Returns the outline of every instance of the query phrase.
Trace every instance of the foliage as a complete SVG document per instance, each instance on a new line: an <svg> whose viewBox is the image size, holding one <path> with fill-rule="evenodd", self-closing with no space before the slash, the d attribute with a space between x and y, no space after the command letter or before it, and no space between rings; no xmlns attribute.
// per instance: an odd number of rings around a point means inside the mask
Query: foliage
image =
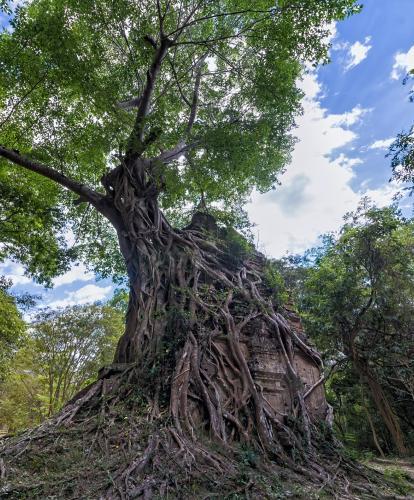
<svg viewBox="0 0 414 500"><path fill-rule="evenodd" d="M11 365L7 375L0 384L0 420L2 424L3 430L11 432L29 427L33 427L41 422L47 414L46 406L47 392L45 381L37 372L38 367L33 347L33 343L29 337L21 348L17 352L13 359L13 364Z"/></svg>
<svg viewBox="0 0 414 500"><path fill-rule="evenodd" d="M283 287L285 295L285 299L296 303L300 300L300 296L303 291L304 281L307 277L308 271L311 265L309 258L308 251L303 255L288 255L280 259L274 259L272 262L272 266L274 270L283 280Z"/></svg>
<svg viewBox="0 0 414 500"><path fill-rule="evenodd" d="M36 0L18 10L12 21L12 32L4 31L0 37L0 144L43 162L79 182L102 192L101 177L116 165L134 141L137 123L129 103L143 94L149 69L154 58L154 47L159 47L161 35L174 41L163 61L152 91L150 111L139 126L145 128L145 139L139 146L146 156L153 157L184 142L187 149L179 161L154 164L153 175L161 189L160 197L164 210L177 218L183 207L197 206L201 200L221 211L239 218L241 206L253 188L264 192L276 183L278 173L287 162L293 142L290 133L300 109L301 93L296 86L304 65L327 61L327 27L331 21L341 19L359 10L355 0L282 0L277 2L262 0L252 3L245 0L215 0L211 2L166 2L123 0L117 2L89 0ZM18 244L29 247L28 258L15 247L14 252L36 276L42 268L36 259L52 260L43 273L46 277L62 271L64 247L57 237L62 212L77 238L81 255L101 273L121 276L125 271L115 243L115 233L103 218L84 204L74 204L71 196L65 195L49 181L30 175L27 182L41 196L26 201L27 210L42 225ZM15 176L16 168L1 160L2 177ZM20 239L26 226L31 228L29 220L21 222ZM20 172L18 177L23 179L23 192L27 178ZM199 73L199 87L194 87ZM41 246L42 240L53 244Z"/></svg>
<svg viewBox="0 0 414 500"><path fill-rule="evenodd" d="M272 291L272 297L275 303L281 306L287 303L290 299L286 281L284 277L280 271L280 261L269 261L266 266L263 274L264 282Z"/></svg>
<svg viewBox="0 0 414 500"><path fill-rule="evenodd" d="M253 254L254 250L254 245L246 238L231 227L226 227L222 232L222 244L224 243L226 259L227 264L232 268L237 268L248 256Z"/></svg>
<svg viewBox="0 0 414 500"><path fill-rule="evenodd" d="M316 258L315 267L310 269L305 289L307 294L302 301L306 322L313 332L318 332L318 336L324 338L329 345L331 341L341 352L345 352L347 347L346 332L357 323L364 339L360 341L361 346L375 344L379 341L398 340L393 336L400 335L402 331L408 331L411 325L412 301L414 290L414 267L413 252L414 242L413 221L404 219L394 206L382 209L367 206L363 203L355 214L350 213L338 239L332 237L329 244Z"/></svg>
<svg viewBox="0 0 414 500"><path fill-rule="evenodd" d="M396 139L390 147L390 155L392 155L392 159L391 164L393 172L393 178L397 181L410 184L406 189L414 190L414 127L411 127L409 131L405 133L403 132L397 135Z"/></svg>
<svg viewBox="0 0 414 500"><path fill-rule="evenodd" d="M111 299L106 303L111 307L118 311L121 314L126 315L127 310L128 306L128 291L124 288L116 288Z"/></svg>
<svg viewBox="0 0 414 500"><path fill-rule="evenodd" d="M362 384L368 384L370 396L376 398L375 391L381 391L381 398L389 398L396 414L409 422L414 406L414 400L411 393L413 368L414 330L414 221L405 220L394 206L382 209L368 206L365 201L355 213L349 214L339 237L331 236L327 245L316 256L315 266L309 270L301 300L301 305L307 330L331 359L341 362L348 360L356 371Z"/></svg>
<svg viewBox="0 0 414 500"><path fill-rule="evenodd" d="M95 379L98 371L104 365L110 364L116 344L123 330L123 313L111 306L95 304L84 306L75 306L60 310L44 310L38 313L31 326L27 340L15 355L10 372L0 387L1 398L0 411L0 419L12 430L35 425L55 412L80 389Z"/></svg>
<svg viewBox="0 0 414 500"><path fill-rule="evenodd" d="M25 337L26 327L21 315L16 306L16 299L8 292L12 282L6 280L0 276L0 381L7 371L9 363L15 352L22 342Z"/></svg>
<svg viewBox="0 0 414 500"><path fill-rule="evenodd" d="M65 216L59 205L59 191L56 186L32 173L17 172L13 169L8 169L3 162L0 166L0 197L2 201L0 207L0 261L10 258L20 261L25 266L27 274L45 285L50 285L52 277L67 270L70 262L75 255L74 250L68 250L62 233L65 226L64 220Z"/></svg>
<svg viewBox="0 0 414 500"><path fill-rule="evenodd" d="M399 133L391 146L387 156L391 156L391 164L393 175L393 179L408 184L406 188L410 191L410 195L414 190L414 125L408 131ZM414 80L414 67L403 80L404 85ZM414 102L414 92L412 89L409 93L410 102Z"/></svg>
<svg viewBox="0 0 414 500"><path fill-rule="evenodd" d="M334 410L334 432L345 446L351 457L357 460L366 460L379 453L374 441L369 421L371 419L382 451L386 454L393 454L393 446L383 422L364 385L350 363L344 363L327 381L325 388L327 397Z"/></svg>

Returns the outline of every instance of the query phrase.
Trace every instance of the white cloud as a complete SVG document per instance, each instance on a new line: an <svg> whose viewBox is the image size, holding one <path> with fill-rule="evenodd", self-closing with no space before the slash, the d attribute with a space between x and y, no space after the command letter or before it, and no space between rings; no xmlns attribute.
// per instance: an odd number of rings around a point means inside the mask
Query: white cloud
<svg viewBox="0 0 414 500"><path fill-rule="evenodd" d="M376 189L369 189L364 192L364 196L366 196L374 201L377 206L385 206L390 205L393 201L394 196L401 191L401 185L394 181L389 183L388 183L381 187Z"/></svg>
<svg viewBox="0 0 414 500"><path fill-rule="evenodd" d="M31 279L24 275L24 269L21 265L14 262L10 260L6 260L6 261L0 264L0 275L4 275L7 279L11 279L14 285L24 285L30 283L34 284Z"/></svg>
<svg viewBox="0 0 414 500"><path fill-rule="evenodd" d="M351 69L361 63L367 56L369 51L372 47L371 43L370 45L371 37L367 36L363 42L357 41L351 45L347 44L343 44L343 48L347 48L348 52L345 64L345 70L347 71Z"/></svg>
<svg viewBox="0 0 414 500"><path fill-rule="evenodd" d="M339 115L335 114L331 114L326 117L327 122L329 122L333 125L338 126L336 125L341 125L349 127L358 123L362 118L366 114L372 110L368 108L365 109L358 105L350 111Z"/></svg>
<svg viewBox="0 0 414 500"><path fill-rule="evenodd" d="M373 142L369 147L369 149L384 149L384 150L388 149L393 142L394 142L395 138L388 138L386 139L380 139Z"/></svg>
<svg viewBox="0 0 414 500"><path fill-rule="evenodd" d="M335 159L334 163L344 168L351 170L356 166L361 164L364 162L359 158L352 158L348 157L342 153Z"/></svg>
<svg viewBox="0 0 414 500"><path fill-rule="evenodd" d="M337 230L342 224L344 214L356 208L361 197L366 195L381 206L390 202L397 188L391 184L377 190L362 189L354 192L350 184L354 176L354 169L362 163L362 159L334 153L339 149L350 145L358 136L350 127L358 125L368 111L358 106L341 115L330 114L320 105L322 90L315 74L307 74L302 84L305 94L303 115L299 118L296 133L298 140L286 173L280 178L282 185L264 195L254 194L248 209L251 221L255 223L259 246L270 256L281 257L287 252L301 252L317 243L318 236L327 232Z"/></svg>
<svg viewBox="0 0 414 500"><path fill-rule="evenodd" d="M97 301L102 300L108 297L112 290L112 286L100 287L94 284L90 284L83 287L75 291L69 292L65 292L65 297L51 302L47 305L52 308L63 307L74 305L80 305Z"/></svg>
<svg viewBox="0 0 414 500"><path fill-rule="evenodd" d="M30 284L33 286L40 286L27 276L25 276L23 266L9 259L0 264L0 274L5 276L13 281L13 285L25 285ZM93 280L95 277L94 273L87 270L85 265L81 264L74 266L66 273L53 279L52 282L55 288L78 281L86 281Z"/></svg>
<svg viewBox="0 0 414 500"><path fill-rule="evenodd" d="M53 283L54 287L57 287L77 281L88 281L94 279L94 273L90 272L86 268L83 264L79 264L79 265L72 267L69 271L64 274L53 279Z"/></svg>
<svg viewBox="0 0 414 500"><path fill-rule="evenodd" d="M398 52L394 57L394 62L391 74L391 78L396 80L400 78L401 76L405 76L408 71L414 69L414 44L406 53Z"/></svg>

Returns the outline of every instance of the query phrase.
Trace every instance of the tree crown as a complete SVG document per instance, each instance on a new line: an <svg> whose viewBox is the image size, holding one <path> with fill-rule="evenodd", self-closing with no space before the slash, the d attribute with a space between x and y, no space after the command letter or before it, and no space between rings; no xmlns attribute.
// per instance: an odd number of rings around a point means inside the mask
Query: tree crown
<svg viewBox="0 0 414 500"><path fill-rule="evenodd" d="M237 210L252 190L266 191L276 184L277 176L288 160L293 141L291 134L295 116L300 110L301 93L296 85L305 64L316 64L327 60L329 22L347 17L358 10L355 0L289 0L248 2L244 0L184 1L155 1L35 0L17 12L11 23L13 32L4 31L0 38L0 99L3 109L0 116L1 155L13 161L20 152L30 156L31 160L48 165L55 173L45 175L80 195L80 201L88 200L89 189L102 192L101 177L131 154L151 159L151 176L159 188L162 208L175 215L200 203L227 212ZM59 206L79 235L84 234L92 254L99 260L97 242L104 246L111 233L87 207L74 205L72 196L48 187L43 198L45 207ZM13 183L14 170L3 160L0 164L3 184ZM44 181L20 172L23 183L35 185ZM45 223L45 233L51 233Z"/></svg>

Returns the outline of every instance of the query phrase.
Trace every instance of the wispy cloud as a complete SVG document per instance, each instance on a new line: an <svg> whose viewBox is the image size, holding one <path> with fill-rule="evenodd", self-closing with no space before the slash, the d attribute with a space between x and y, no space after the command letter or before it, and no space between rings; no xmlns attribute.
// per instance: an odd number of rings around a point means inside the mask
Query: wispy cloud
<svg viewBox="0 0 414 500"><path fill-rule="evenodd" d="M333 126L339 126L350 127L360 122L364 115L370 112L372 110L369 108L362 108L359 104L349 111L341 114L330 114L325 117Z"/></svg>
<svg viewBox="0 0 414 500"><path fill-rule="evenodd" d="M391 78L396 80L403 76L405 76L408 71L414 69L414 45L406 52L399 52L394 55L394 62L391 73Z"/></svg>
<svg viewBox="0 0 414 500"><path fill-rule="evenodd" d="M280 179L281 183L275 190L263 195L255 194L248 208L251 220L255 223L259 246L268 254L274 257L281 257L287 252L301 252L318 242L318 235L336 230L342 225L344 214L356 208L362 196L367 196L380 205L390 203L398 187L390 184L377 189L369 189L368 184L358 189L352 187L352 182L355 178L355 169L361 165L362 159L349 153L352 149L352 144L358 137L357 128L370 110L357 106L342 114L330 114L321 104L322 88L315 73L306 76L302 85L305 95L303 103L304 113L298 120L296 134L298 141L292 156L292 161L285 173Z"/></svg>
<svg viewBox="0 0 414 500"><path fill-rule="evenodd" d="M57 287L68 284L78 281L86 281L93 280L95 277L94 273L91 272L86 269L85 265L81 263L79 265L72 267L69 271L64 274L53 279L53 283L54 287Z"/></svg>
<svg viewBox="0 0 414 500"><path fill-rule="evenodd" d="M365 60L372 46L370 43L372 37L367 36L363 42L357 41L352 44L347 44L343 47L348 49L347 55L345 63L345 71L349 70L360 64L364 60Z"/></svg>
<svg viewBox="0 0 414 500"><path fill-rule="evenodd" d="M12 280L13 285L26 285L30 283L34 284L30 278L24 275L24 269L21 265L10 260L6 260L6 261L0 264L0 275L4 275L8 279Z"/></svg>
<svg viewBox="0 0 414 500"><path fill-rule="evenodd" d="M70 292L65 292L65 297L62 299L55 300L47 304L50 308L64 307L72 305L80 305L95 302L107 298L111 292L113 288L112 286L100 287L94 284L89 284L77 290Z"/></svg>
<svg viewBox="0 0 414 500"><path fill-rule="evenodd" d="M380 139L373 142L369 147L369 149L380 149L384 150L388 149L395 140L396 139L392 137L390 138L384 139Z"/></svg>

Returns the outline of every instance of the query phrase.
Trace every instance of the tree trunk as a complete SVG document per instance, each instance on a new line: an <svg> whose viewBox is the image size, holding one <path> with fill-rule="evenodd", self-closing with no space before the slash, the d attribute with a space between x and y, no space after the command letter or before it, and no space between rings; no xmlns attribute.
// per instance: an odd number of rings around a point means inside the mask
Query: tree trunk
<svg viewBox="0 0 414 500"><path fill-rule="evenodd" d="M385 455L380 445L375 427L370 414L369 409L365 401L364 394L362 387L361 388L361 394L362 404L366 413L368 421L371 431L374 443L381 457L381 458L385 458Z"/></svg>
<svg viewBox="0 0 414 500"><path fill-rule="evenodd" d="M144 163L137 161L132 165L120 167L106 184L122 220L118 234L130 281L130 295L125 332L118 345L114 361L115 365L137 364L152 379L147 381L150 391L147 395L155 412L159 407L159 400L169 401L169 409L176 431L193 437L202 422L208 433L224 445L234 439L245 439L253 428L261 447L271 455L282 455L281 439L305 452L312 449L310 401L319 401L318 416L323 418L325 401L321 387L305 401L305 393L312 381L302 379L298 371L298 356L319 375L321 363L319 355L312 350L272 303L271 292L262 280L265 263L264 257L242 243L237 233L231 234L219 228L210 215L197 213L188 229L179 230L172 229L158 207L156 181L147 176ZM254 346L265 343L271 346L281 365L282 380L277 380L285 389L282 408L268 402L259 380L263 368L253 354ZM292 416L300 423L303 441L284 424Z"/></svg>
<svg viewBox="0 0 414 500"><path fill-rule="evenodd" d="M398 418L395 414L382 387L370 370L366 363L359 356L354 346L353 353L353 358L355 369L360 376L362 381L369 387L371 396L390 434L397 452L401 456L407 456L408 452Z"/></svg>

